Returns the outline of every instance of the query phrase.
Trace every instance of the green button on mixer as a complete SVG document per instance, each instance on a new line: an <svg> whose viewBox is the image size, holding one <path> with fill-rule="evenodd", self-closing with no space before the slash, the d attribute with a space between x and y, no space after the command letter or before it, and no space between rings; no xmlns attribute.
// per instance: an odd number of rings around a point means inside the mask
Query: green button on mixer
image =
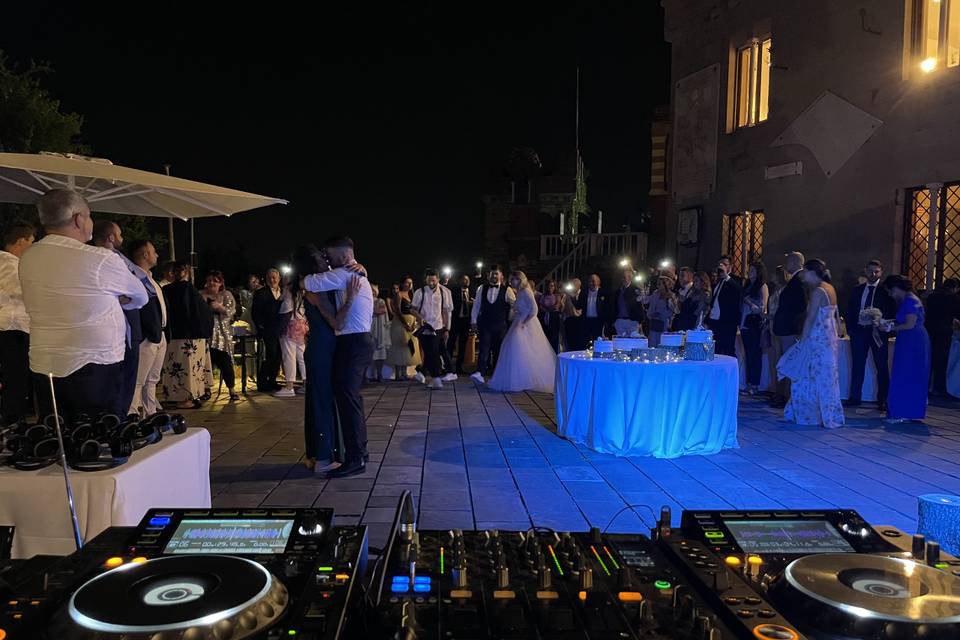
<svg viewBox="0 0 960 640"><path fill-rule="evenodd" d="M722 539L725 537L723 533L718 531L706 531L705 536L709 539L713 540Z"/></svg>
<svg viewBox="0 0 960 640"><path fill-rule="evenodd" d="M667 581L663 580L656 580L654 583L655 588L662 590L668 589L671 587L671 583Z"/></svg>

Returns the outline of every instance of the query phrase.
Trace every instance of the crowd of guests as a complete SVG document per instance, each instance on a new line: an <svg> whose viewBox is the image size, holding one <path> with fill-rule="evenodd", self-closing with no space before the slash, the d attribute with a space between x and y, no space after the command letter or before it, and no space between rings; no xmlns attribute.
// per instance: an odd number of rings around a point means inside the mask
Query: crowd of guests
<svg viewBox="0 0 960 640"><path fill-rule="evenodd" d="M259 391L286 398L304 394L307 465L335 476L362 473L366 457L366 432L360 388L364 380L415 380L435 390L463 375L497 390L552 390L557 352L585 349L599 337L646 335L655 347L665 332L710 327L718 354L737 357L739 337L748 393L759 394L764 358L778 379L769 401L794 422L834 427L844 424L838 368L840 336L849 335L853 362L847 405L860 405L867 358L872 357L877 370L877 407L895 422L924 418L928 393L945 396L948 349L960 315L960 282L950 278L921 302L908 278L884 275L881 263L870 260L845 305L838 300L825 262L790 252L770 279L764 263L751 264L744 279L734 275L730 259L722 256L713 273L669 266L639 273L624 267L615 286L607 288L597 273L565 284L545 280L538 291L520 270L507 274L494 264L480 283L427 269L418 285L408 276L384 291L369 281L349 238L331 238L322 250L308 245L297 249L288 275L272 268L234 292L227 290L222 272L209 271L198 289L186 264L171 262L159 268L156 248L146 239L125 245L120 226L106 220L93 221L86 201L74 191L58 188L42 196L37 205L45 236L37 242L29 224L7 228L0 253L0 414L7 425L31 413L31 395L41 416L51 412L51 385L63 416L102 413L152 415L166 402L179 408L197 407L211 397L216 369L231 401L238 401L233 353L237 321L257 335L261 360L256 379ZM892 367L887 367L890 337L897 337Z"/></svg>

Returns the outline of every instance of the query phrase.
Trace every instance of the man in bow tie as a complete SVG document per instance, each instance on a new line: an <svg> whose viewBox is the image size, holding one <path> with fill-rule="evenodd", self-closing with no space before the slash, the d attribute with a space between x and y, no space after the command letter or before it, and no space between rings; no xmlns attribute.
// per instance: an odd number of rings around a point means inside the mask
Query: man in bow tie
<svg viewBox="0 0 960 640"><path fill-rule="evenodd" d="M474 301L471 318L471 325L477 330L478 338L477 370L470 377L478 384L484 384L483 376L495 368L501 346L509 324L509 313L516 300L516 293L502 282L502 273L498 265L492 265L488 273L488 282L478 288Z"/></svg>
<svg viewBox="0 0 960 640"><path fill-rule="evenodd" d="M846 326L851 342L852 361L851 384L847 406L860 406L862 390L868 353L872 353L877 373L877 402L879 411L885 411L889 382L888 343L890 334L879 330L875 332L872 324L860 325L860 314L863 310L873 308L879 309L884 319L892 319L896 314L896 306L889 294L880 284L883 274L883 267L879 260L872 260L867 263L865 270L866 282L854 289L849 299L846 314Z"/></svg>

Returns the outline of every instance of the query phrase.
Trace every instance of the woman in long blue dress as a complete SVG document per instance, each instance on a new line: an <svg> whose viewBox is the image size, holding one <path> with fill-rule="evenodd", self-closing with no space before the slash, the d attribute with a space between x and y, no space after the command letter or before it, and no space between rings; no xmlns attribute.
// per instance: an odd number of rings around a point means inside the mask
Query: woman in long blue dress
<svg viewBox="0 0 960 640"><path fill-rule="evenodd" d="M931 351L930 340L924 325L925 312L922 303L914 293L911 281L901 276L892 275L885 279L884 285L898 305L898 309L895 320L885 322L887 329L896 332L896 339L888 400L888 422L895 423L924 419L928 397Z"/></svg>
<svg viewBox="0 0 960 640"><path fill-rule="evenodd" d="M304 292L304 311L309 327L304 356L307 372L305 402L305 467L316 472L328 472L340 466L336 459L339 425L333 393L333 364L336 341L335 328L342 325L356 290L349 288L343 305L338 311L328 295ZM320 251L310 245L295 250L293 261L295 276L290 279L290 287L299 287L300 277L329 270L329 266Z"/></svg>

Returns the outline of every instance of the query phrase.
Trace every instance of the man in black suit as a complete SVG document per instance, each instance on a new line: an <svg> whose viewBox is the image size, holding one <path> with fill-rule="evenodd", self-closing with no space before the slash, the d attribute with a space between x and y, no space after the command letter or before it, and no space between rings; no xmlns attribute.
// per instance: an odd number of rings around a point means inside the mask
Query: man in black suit
<svg viewBox="0 0 960 640"><path fill-rule="evenodd" d="M609 296L602 290L600 277L596 274L591 274L588 279L588 287L580 292L577 308L581 310L582 327L583 331L582 337L584 343L589 343L603 335L609 304Z"/></svg>
<svg viewBox="0 0 960 640"><path fill-rule="evenodd" d="M925 323L931 342L931 360L932 394L943 396L948 395L946 383L947 377L948 360L954 325L960 318L960 297L958 293L960 282L957 278L948 278L943 284L930 294L925 301L926 306Z"/></svg>
<svg viewBox="0 0 960 640"><path fill-rule="evenodd" d="M252 304L252 316L258 337L264 345L264 359L260 366L257 376L258 391L271 392L281 389L276 380L281 364L280 336L285 326L285 321L289 321L289 316L281 316L280 311L282 303L281 278L279 270L271 267L266 274L267 285L254 293Z"/></svg>
<svg viewBox="0 0 960 640"><path fill-rule="evenodd" d="M772 330L776 344L777 353L782 357L783 353L797 342L801 333L806 313L807 301L805 290L799 275L805 261L803 254L799 252L786 253L783 269L786 284L780 294L777 310L774 316ZM790 378L785 378L777 383L777 392L770 403L773 407L784 408L790 397Z"/></svg>
<svg viewBox="0 0 960 640"><path fill-rule="evenodd" d="M628 336L639 330L645 316L643 307L639 300L641 292L634 282L635 273L632 268L626 268L622 273L622 280L620 286L614 294L610 296L610 306L609 315L611 319L612 329L611 334Z"/></svg>
<svg viewBox="0 0 960 640"><path fill-rule="evenodd" d="M453 304L451 323L447 345L447 350L451 355L455 352L454 348L456 345L456 373L464 375L463 364L466 353L466 347L469 334L471 315L473 300L470 290L470 278L466 275L462 275L459 280L459 287L455 287L451 292Z"/></svg>
<svg viewBox="0 0 960 640"><path fill-rule="evenodd" d="M877 396L878 410L885 411L889 384L889 370L888 349L889 333L879 331L875 333L873 325L862 326L859 322L860 312L868 308L878 308L885 319L893 319L896 314L896 304L889 294L880 283L883 275L883 265L877 260L871 260L865 267L866 282L854 289L848 301L845 316L846 328L850 337L852 358L851 386L847 406L860 406L862 390L868 353L872 353L877 373Z"/></svg>
<svg viewBox="0 0 960 640"><path fill-rule="evenodd" d="M742 297L742 290L736 279L731 276L731 261L729 257L723 256L718 260L717 271L717 283L714 288L708 320L708 325L713 332L716 345L715 353L736 357L736 341L737 329L740 318L740 308Z"/></svg>

